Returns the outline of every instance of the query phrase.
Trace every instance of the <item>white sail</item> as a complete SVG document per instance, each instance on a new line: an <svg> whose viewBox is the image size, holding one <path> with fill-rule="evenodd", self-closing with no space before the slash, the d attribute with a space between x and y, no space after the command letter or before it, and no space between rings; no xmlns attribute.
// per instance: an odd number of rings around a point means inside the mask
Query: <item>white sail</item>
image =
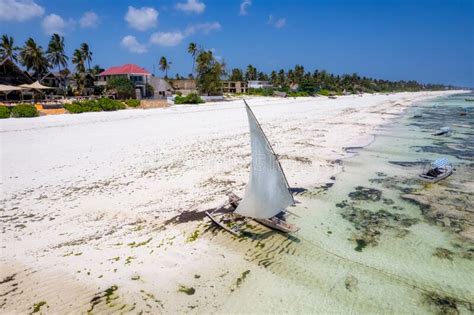
<svg viewBox="0 0 474 315"><path fill-rule="evenodd" d="M276 156L273 151L264 133L249 106L245 103L250 128L251 148L252 160L250 178L245 190L245 193L235 212L241 215L255 218L264 219L271 218L295 202L289 190L288 184L285 176Z"/></svg>

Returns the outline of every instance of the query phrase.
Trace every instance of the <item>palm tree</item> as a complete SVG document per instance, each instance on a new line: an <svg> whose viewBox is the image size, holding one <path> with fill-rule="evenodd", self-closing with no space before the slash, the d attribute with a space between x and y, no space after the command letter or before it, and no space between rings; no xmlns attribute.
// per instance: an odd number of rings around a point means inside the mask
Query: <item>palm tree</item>
<svg viewBox="0 0 474 315"><path fill-rule="evenodd" d="M13 37L6 35L8 34L3 34L2 38L2 42L0 44L0 57L3 59L8 57L9 58L15 61L17 61L17 55L16 51L19 50L19 47L14 46L14 41Z"/></svg>
<svg viewBox="0 0 474 315"><path fill-rule="evenodd" d="M53 34L49 43L47 53L47 57L49 61L52 66L57 66L62 86L62 83L61 66L66 67L67 65L68 57L64 51L64 38L59 35L55 33Z"/></svg>
<svg viewBox="0 0 474 315"><path fill-rule="evenodd" d="M20 55L20 60L22 64L26 67L28 71L33 70L38 80L42 73L46 72L50 66L42 47L36 44L36 42L30 37L25 43L24 47L21 48Z"/></svg>
<svg viewBox="0 0 474 315"><path fill-rule="evenodd" d="M88 69L90 73L90 63L92 60L92 52L91 52L87 43L82 43L80 47L80 50L83 56L84 61L87 61L88 65Z"/></svg>
<svg viewBox="0 0 474 315"><path fill-rule="evenodd" d="M170 68L171 62L168 62L166 58L164 56L160 58L159 65L160 70L165 72L165 78L167 78L167 72Z"/></svg>
<svg viewBox="0 0 474 315"><path fill-rule="evenodd" d="M82 93L83 85L85 81L85 73L84 56L81 50L76 48L73 54L72 61L76 68L76 72L74 76L74 80L75 80L77 85L77 89L79 93Z"/></svg>
<svg viewBox="0 0 474 315"><path fill-rule="evenodd" d="M96 76L100 74L100 73L104 71L105 70L98 65L96 65L92 67L91 72L94 76Z"/></svg>
<svg viewBox="0 0 474 315"><path fill-rule="evenodd" d="M76 72L81 73L85 73L84 57L81 51L82 50L76 49L75 48L72 59L72 63L76 66Z"/></svg>
<svg viewBox="0 0 474 315"><path fill-rule="evenodd" d="M196 43L192 42L191 42L188 47L187 52L191 55L193 59L193 63L192 72L194 73L195 64L196 56L198 52L198 48Z"/></svg>

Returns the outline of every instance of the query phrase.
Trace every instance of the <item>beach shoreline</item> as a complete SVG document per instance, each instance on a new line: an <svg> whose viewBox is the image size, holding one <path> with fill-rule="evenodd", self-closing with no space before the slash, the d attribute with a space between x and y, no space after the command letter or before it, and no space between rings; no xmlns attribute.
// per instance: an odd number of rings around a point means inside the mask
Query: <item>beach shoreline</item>
<svg viewBox="0 0 474 315"><path fill-rule="evenodd" d="M5 311L26 312L41 301L52 312L85 312L92 307L94 311L145 309L170 312L203 311L207 302L214 312L219 310L224 295L238 290L244 277L253 272L263 272L261 267L243 261L238 252L212 244L212 240L199 237L208 222L187 220L181 214L194 211L201 212L222 202L230 190L241 193L247 180L250 155L247 121L240 101L192 106L176 106L164 109L40 117L31 120L11 119L0 123L2 138L2 180L4 225L2 233L1 279L8 279L0 287L6 294L2 307ZM400 115L415 102L461 92L446 91L339 97L336 101L324 98L279 99L273 98L253 98L248 101L278 155L292 188L313 189L335 181L344 166L343 160L355 154L343 148L368 146L373 140L374 131ZM121 303L107 303L107 292ZM210 284L202 283L216 276L220 279ZM238 264L240 269L236 270L229 267ZM217 300L208 301L211 295Z"/></svg>

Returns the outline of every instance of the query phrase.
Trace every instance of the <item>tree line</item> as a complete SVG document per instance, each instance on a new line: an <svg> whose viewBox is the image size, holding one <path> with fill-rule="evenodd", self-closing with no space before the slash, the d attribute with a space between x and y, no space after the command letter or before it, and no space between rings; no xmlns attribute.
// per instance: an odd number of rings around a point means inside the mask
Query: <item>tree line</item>
<svg viewBox="0 0 474 315"><path fill-rule="evenodd" d="M356 73L350 74L336 75L323 70L306 71L303 65L297 65L292 69L286 70L282 69L273 71L269 74L259 71L252 65L248 65L245 72L238 68L233 68L227 78L232 81L243 81L256 80L267 81L276 87L282 90L295 89L302 92L313 93L323 90L340 94L344 92L351 93L363 93L411 91L432 90L440 90L452 87L439 84L423 84L413 80L407 81L402 80L396 81L382 80L364 76L360 76Z"/></svg>
<svg viewBox="0 0 474 315"><path fill-rule="evenodd" d="M64 37L56 33L51 36L46 50L32 38L28 38L21 47L16 46L13 37L4 34L1 39L0 44L0 59L8 58L7 57L25 67L29 71L33 71L32 77L39 80L52 69L57 68L62 86L65 87L65 78L71 73L67 68L69 57L65 52L65 46ZM87 73L95 75L104 70L97 65L91 68L92 58L93 54L87 43L83 42L80 47L74 50L71 61L75 67L75 71L73 78L76 82L79 91L83 90Z"/></svg>
<svg viewBox="0 0 474 315"><path fill-rule="evenodd" d="M286 91L297 91L304 94L301 95L314 94L322 91L325 94L392 92L432 90L441 90L456 87L439 84L425 84L412 80L407 81L403 80L393 81L361 76L356 73L350 74L336 75L323 70L306 71L303 65L297 65L292 69L273 70L268 74L259 70L250 63L245 70L234 68L227 72L225 62L219 62L213 55L212 51L198 47L196 43L190 43L186 51L193 57L193 71L188 75L187 79L195 79L199 92L212 95L222 93L221 80L240 81L249 81L254 80L267 81L273 85L275 90ZM163 56L160 60L160 68L165 74L166 79L171 63ZM176 73L176 80L185 78ZM259 91L267 95L269 91Z"/></svg>

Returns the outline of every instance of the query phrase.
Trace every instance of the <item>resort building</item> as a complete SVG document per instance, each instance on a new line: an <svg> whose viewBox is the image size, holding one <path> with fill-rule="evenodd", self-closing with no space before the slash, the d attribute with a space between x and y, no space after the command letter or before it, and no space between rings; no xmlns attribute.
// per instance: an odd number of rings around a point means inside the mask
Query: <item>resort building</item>
<svg viewBox="0 0 474 315"><path fill-rule="evenodd" d="M266 88L273 88L273 85L268 81L253 80L249 80L248 83L248 88L258 89L261 88L265 89Z"/></svg>
<svg viewBox="0 0 474 315"><path fill-rule="evenodd" d="M243 81L222 81L222 85L223 93L247 93L248 87L248 86L247 82Z"/></svg>
<svg viewBox="0 0 474 315"><path fill-rule="evenodd" d="M164 98L172 95L174 90L170 83L166 80L158 77L152 76L150 79L150 85L153 87L154 91L154 98Z"/></svg>
<svg viewBox="0 0 474 315"><path fill-rule="evenodd" d="M112 78L123 77L128 78L134 85L136 89L137 94L137 98L141 98L147 95L147 84L150 84L151 74L150 72L134 64L126 64L121 66L111 67L99 74L99 79L96 84L99 85L106 85L107 81Z"/></svg>
<svg viewBox="0 0 474 315"><path fill-rule="evenodd" d="M58 72L49 72L43 76L39 81L41 84L46 86L55 88L54 92L58 93L66 88L68 84L68 77L66 76L61 77L60 73Z"/></svg>
<svg viewBox="0 0 474 315"><path fill-rule="evenodd" d="M7 57L6 59L0 60L0 84L6 85L17 86L24 84L29 84L33 83L33 79L30 75L19 68L11 59Z"/></svg>
<svg viewBox="0 0 474 315"><path fill-rule="evenodd" d="M175 92L180 92L185 95L192 93L197 93L196 81L192 79L178 79L180 80L174 79L176 80L170 80L168 81L172 87Z"/></svg>

